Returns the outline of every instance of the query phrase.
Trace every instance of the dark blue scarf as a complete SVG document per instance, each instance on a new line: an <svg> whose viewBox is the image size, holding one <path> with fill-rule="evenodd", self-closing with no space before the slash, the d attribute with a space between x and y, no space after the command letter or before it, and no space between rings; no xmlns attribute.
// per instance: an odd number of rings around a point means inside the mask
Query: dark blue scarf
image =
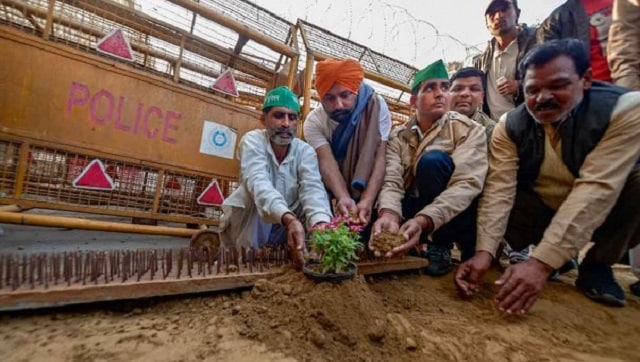
<svg viewBox="0 0 640 362"><path fill-rule="evenodd" d="M360 116L365 109L370 98L374 94L374 89L370 86L364 83L363 82L358 91L358 93L355 107L349 119L340 123L334 131L332 136L331 147L335 158L340 165L345 157L349 143L353 135L361 117Z"/></svg>

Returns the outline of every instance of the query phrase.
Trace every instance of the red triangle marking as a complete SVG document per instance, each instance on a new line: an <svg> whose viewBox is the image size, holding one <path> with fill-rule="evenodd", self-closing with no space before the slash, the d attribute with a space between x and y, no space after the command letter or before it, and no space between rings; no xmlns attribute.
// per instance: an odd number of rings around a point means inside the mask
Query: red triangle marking
<svg viewBox="0 0 640 362"><path fill-rule="evenodd" d="M237 97L239 96L239 92L238 92L233 74L231 69L228 69L219 76L212 85L212 89L219 91L223 93Z"/></svg>
<svg viewBox="0 0 640 362"><path fill-rule="evenodd" d="M165 184L165 188L167 189L176 190L181 190L181 185L177 178L173 176L170 176Z"/></svg>
<svg viewBox="0 0 640 362"><path fill-rule="evenodd" d="M214 179L200 195L197 200L198 204L205 205L211 205L220 206L224 202L224 198L217 182Z"/></svg>
<svg viewBox="0 0 640 362"><path fill-rule="evenodd" d="M106 172L104 164L98 159L94 159L83 170L72 182L73 187L78 188L97 190L114 190L115 185L112 179Z"/></svg>
<svg viewBox="0 0 640 362"><path fill-rule="evenodd" d="M116 28L104 37L98 42L96 47L99 52L117 57L118 58L129 61L133 61L134 59L132 50L129 43L124 35L122 29Z"/></svg>

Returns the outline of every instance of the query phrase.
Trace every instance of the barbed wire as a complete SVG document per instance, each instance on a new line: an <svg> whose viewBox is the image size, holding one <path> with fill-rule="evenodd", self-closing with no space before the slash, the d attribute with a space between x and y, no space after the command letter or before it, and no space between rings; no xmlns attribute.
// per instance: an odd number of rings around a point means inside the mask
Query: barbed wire
<svg viewBox="0 0 640 362"><path fill-rule="evenodd" d="M368 23L380 22L385 34L381 40L382 49L371 48L386 54L389 46L395 44L409 34L414 46L410 49L406 49L411 53L405 55L404 61L414 64L419 60L419 54L426 49L442 52L443 59L447 59L451 48L445 45L448 40L465 52L465 59L481 52L480 46L485 43L470 44L451 34L440 29L431 21L412 14L410 10L403 6L387 1L371 0L365 3L354 1L345 1L338 19L344 19L344 26L327 28L325 23L317 21L317 16L310 17L310 14L321 14L325 17L336 17L335 4L331 2L316 0L309 0L304 2L304 10L302 14L280 14L293 22L298 18L325 28L350 40L362 42L363 39L354 39L356 32L362 32L365 28L369 33L362 38L374 40L376 28ZM382 19L372 19L370 14L380 14ZM409 27L408 32L402 32L403 27ZM454 60L463 61L463 59L450 59ZM358 4L363 4L359 8ZM265 4L261 6L269 6ZM423 31L426 27L427 31Z"/></svg>

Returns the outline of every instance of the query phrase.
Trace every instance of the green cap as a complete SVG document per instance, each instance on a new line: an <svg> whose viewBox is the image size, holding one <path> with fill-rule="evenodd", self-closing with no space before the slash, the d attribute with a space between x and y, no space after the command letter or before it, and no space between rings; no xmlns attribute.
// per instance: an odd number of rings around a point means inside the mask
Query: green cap
<svg viewBox="0 0 640 362"><path fill-rule="evenodd" d="M411 87L412 93L424 80L433 79L449 79L448 73L445 64L441 59L429 65L415 74Z"/></svg>
<svg viewBox="0 0 640 362"><path fill-rule="evenodd" d="M300 107L297 96L286 86L282 86L275 88L268 92L265 97L262 110L273 107L284 107L295 111L299 113L300 111Z"/></svg>

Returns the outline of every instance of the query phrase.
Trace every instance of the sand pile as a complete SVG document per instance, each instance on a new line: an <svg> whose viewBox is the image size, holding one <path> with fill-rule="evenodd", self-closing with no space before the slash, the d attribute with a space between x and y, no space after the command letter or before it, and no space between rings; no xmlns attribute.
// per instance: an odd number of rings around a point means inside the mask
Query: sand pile
<svg viewBox="0 0 640 362"><path fill-rule="evenodd" d="M286 350L290 356L302 360L322 360L367 361L396 359L401 354L417 349L416 337L409 322L399 314L386 312L385 304L378 294L374 293L362 276L339 284L317 283L309 280L302 274L291 270L280 277L270 280L259 280L251 291L250 297L233 307L232 314L238 325L238 334L262 342L279 350ZM411 360L411 354L407 354L406 358Z"/></svg>

